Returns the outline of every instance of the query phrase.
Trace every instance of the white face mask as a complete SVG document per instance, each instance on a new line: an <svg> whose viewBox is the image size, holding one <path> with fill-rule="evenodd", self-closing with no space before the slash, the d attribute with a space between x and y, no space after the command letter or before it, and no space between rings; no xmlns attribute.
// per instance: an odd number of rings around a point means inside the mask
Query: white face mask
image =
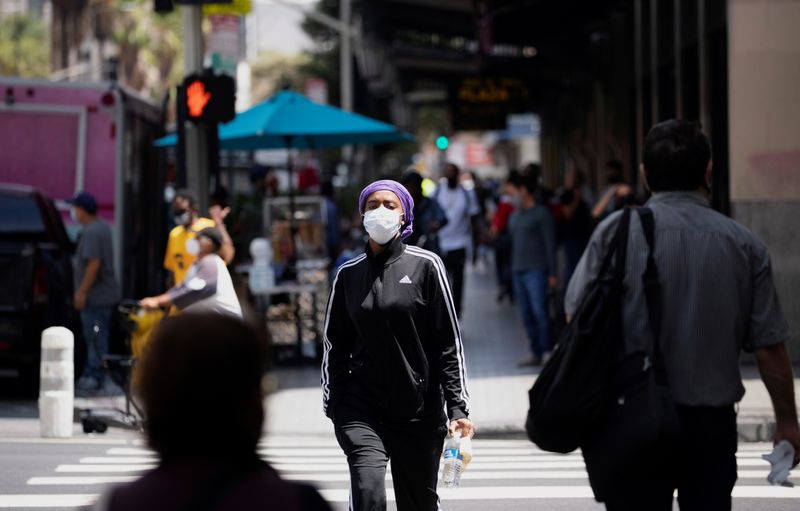
<svg viewBox="0 0 800 511"><path fill-rule="evenodd" d="M188 254L195 256L199 253L200 248L199 243L196 238L191 238L186 240L185 245L185 249Z"/></svg>
<svg viewBox="0 0 800 511"><path fill-rule="evenodd" d="M380 245L386 244L394 238L399 231L401 213L398 211L394 211L381 206L379 208L365 212L364 217L363 224L371 239Z"/></svg>

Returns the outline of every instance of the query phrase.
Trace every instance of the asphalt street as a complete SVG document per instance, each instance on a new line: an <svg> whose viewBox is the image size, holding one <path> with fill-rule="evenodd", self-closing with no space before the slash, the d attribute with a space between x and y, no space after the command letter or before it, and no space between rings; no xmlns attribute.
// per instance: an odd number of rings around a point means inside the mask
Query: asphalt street
<svg viewBox="0 0 800 511"><path fill-rule="evenodd" d="M37 439L30 430L23 436L0 435L0 509L77 509L89 505L110 485L132 480L156 463L157 459L136 434L115 432L106 435L80 436L64 440ZM474 510L490 510L542 509L564 511L587 511L604 509L592 497L580 454L556 455L540 451L527 441L514 439L476 439L474 443L474 459L464 474L461 488L440 490L443 509ZM260 445L260 454L288 479L308 482L316 486L337 511L348 509L348 469L341 451L330 436L267 436ZM769 465L759 457L770 448L768 444L740 444L739 463L740 479L734 491L734 509L742 511L796 511L800 502L800 488L771 487L765 480ZM394 509L391 475L387 479L389 509ZM5 419L0 419L0 433L4 432ZM30 421L29 428L36 429L35 421Z"/></svg>

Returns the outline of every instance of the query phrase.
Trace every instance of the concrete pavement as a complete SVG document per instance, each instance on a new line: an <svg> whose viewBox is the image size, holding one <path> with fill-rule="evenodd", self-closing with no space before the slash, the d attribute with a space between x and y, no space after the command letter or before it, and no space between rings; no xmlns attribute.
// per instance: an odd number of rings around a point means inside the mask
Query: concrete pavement
<svg viewBox="0 0 800 511"><path fill-rule="evenodd" d="M463 333L472 405L472 417L481 436L524 436L524 421L528 407L527 392L535 380L539 368L519 368L516 363L529 357L528 344L515 307L507 302L498 305L496 297L493 269L480 267L468 269L464 293L464 304L461 324ZM278 368L273 375L275 390L267 400L267 430L272 434L289 434L294 433L332 435L331 423L322 414L318 367ZM769 441L775 425L769 397L755 367L743 363L743 374L746 393L739 405L739 432L742 441ZM795 378L795 393L800 395L800 378ZM794 374L800 373L797 367Z"/></svg>

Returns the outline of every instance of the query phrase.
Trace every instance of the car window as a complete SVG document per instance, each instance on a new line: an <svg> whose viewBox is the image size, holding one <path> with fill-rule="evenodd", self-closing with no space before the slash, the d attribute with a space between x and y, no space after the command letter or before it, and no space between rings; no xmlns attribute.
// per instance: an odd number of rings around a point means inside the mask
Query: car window
<svg viewBox="0 0 800 511"><path fill-rule="evenodd" d="M38 206L34 198L28 196L6 195L0 194L0 233L44 233L45 227Z"/></svg>

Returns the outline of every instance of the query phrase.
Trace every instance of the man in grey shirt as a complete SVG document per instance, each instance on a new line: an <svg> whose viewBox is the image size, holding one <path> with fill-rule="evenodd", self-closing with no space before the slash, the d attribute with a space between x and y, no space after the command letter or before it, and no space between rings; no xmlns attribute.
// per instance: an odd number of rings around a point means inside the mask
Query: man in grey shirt
<svg viewBox="0 0 800 511"><path fill-rule="evenodd" d="M108 352L109 329L113 308L120 299L119 288L116 281L113 264L112 236L110 227L97 217L97 203L93 196L85 192L80 192L68 201L72 206L73 218L83 225L78 242L74 262L75 291L74 306L80 313L84 340L87 346L86 364L82 375L77 384L77 388L82 391L98 390L102 386L104 375L101 358Z"/></svg>
<svg viewBox="0 0 800 511"><path fill-rule="evenodd" d="M537 365L549 358L550 348L550 334L547 301L548 287L555 288L557 284L555 254L555 223L549 211L535 201L537 187L536 176L526 175L522 177L522 185L519 189L521 194L521 207L511 215L509 221L512 249L512 265L514 294L531 346L532 358L519 365Z"/></svg>
<svg viewBox="0 0 800 511"><path fill-rule="evenodd" d="M711 156L709 140L695 123L672 120L655 125L646 136L641 175L653 196L647 204L655 218L655 259L662 290L660 347L664 357L671 394L676 404L681 428L676 437L662 440L642 455L619 480L619 489L605 502L608 510L625 509L672 510L672 495L676 488L681 510L731 510L731 492L737 477L736 453L737 447L736 404L744 394L738 358L742 349L754 352L763 380L771 396L777 420L775 442L786 439L796 448L795 465L800 459L800 436L795 405L792 369L784 342L788 340L788 327L773 284L770 259L765 246L747 229L710 208ZM626 354L649 349L653 344L641 278L646 266L648 249L637 214L632 215L624 283L626 291L623 308L624 346ZM597 277L602 257L608 251L621 215L618 211L598 226L568 286L565 309L569 317L575 313L588 283Z"/></svg>

